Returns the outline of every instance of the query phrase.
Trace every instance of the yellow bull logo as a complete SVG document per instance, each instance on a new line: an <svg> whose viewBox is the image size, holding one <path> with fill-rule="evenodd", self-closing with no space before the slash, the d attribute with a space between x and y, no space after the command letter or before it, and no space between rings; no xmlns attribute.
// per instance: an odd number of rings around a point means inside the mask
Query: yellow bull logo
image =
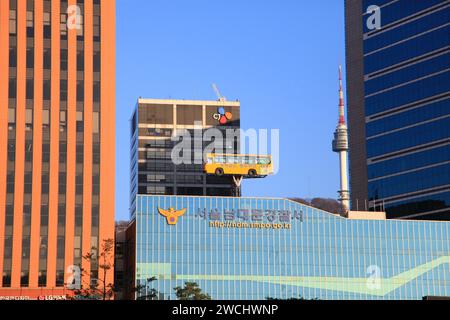
<svg viewBox="0 0 450 320"><path fill-rule="evenodd" d="M167 223L170 225L176 225L178 221L178 218L184 215L186 211L186 209L178 210L178 211L173 208L169 208L169 210L164 210L160 208L158 208L158 212L167 219Z"/></svg>

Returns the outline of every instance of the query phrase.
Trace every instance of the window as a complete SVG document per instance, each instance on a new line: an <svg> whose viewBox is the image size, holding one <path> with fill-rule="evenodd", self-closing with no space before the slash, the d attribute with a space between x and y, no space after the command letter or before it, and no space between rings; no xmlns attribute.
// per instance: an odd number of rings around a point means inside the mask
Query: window
<svg viewBox="0 0 450 320"><path fill-rule="evenodd" d="M77 71L83 71L84 69L84 51L78 51L77 54Z"/></svg>
<svg viewBox="0 0 450 320"><path fill-rule="evenodd" d="M12 78L10 78L9 81L9 98L11 99L16 98L16 79Z"/></svg>
<svg viewBox="0 0 450 320"><path fill-rule="evenodd" d="M15 124L16 119L15 118L15 109L9 108L8 111L8 123L10 126Z"/></svg>
<svg viewBox="0 0 450 320"><path fill-rule="evenodd" d="M84 101L84 81L77 81L77 101L80 102Z"/></svg>
<svg viewBox="0 0 450 320"><path fill-rule="evenodd" d="M32 48L27 48L26 59L26 67L29 68L33 68L34 66L34 49Z"/></svg>
<svg viewBox="0 0 450 320"><path fill-rule="evenodd" d="M33 119L33 110L31 109L26 109L25 116L25 118L26 130L30 130L32 129Z"/></svg>
<svg viewBox="0 0 450 320"><path fill-rule="evenodd" d="M62 124L66 124L66 111L60 111L60 123Z"/></svg>
<svg viewBox="0 0 450 320"><path fill-rule="evenodd" d="M67 71L68 69L68 50L66 49L61 49L60 60L60 65L61 71Z"/></svg>
<svg viewBox="0 0 450 320"><path fill-rule="evenodd" d="M44 12L43 16L44 32L44 38L46 39L50 39L51 37L51 16L50 12ZM47 5L50 7L51 5L49 1L45 1L50 4Z"/></svg>
<svg viewBox="0 0 450 320"><path fill-rule="evenodd" d="M17 34L17 21L16 10L10 10L9 25L9 32L12 36L13 35Z"/></svg>
<svg viewBox="0 0 450 320"><path fill-rule="evenodd" d="M17 67L17 51L16 47L11 46L10 48L9 55L9 67L13 68Z"/></svg>
<svg viewBox="0 0 450 320"><path fill-rule="evenodd" d="M258 164L266 165L271 163L270 159L268 158L258 158Z"/></svg>
<svg viewBox="0 0 450 320"><path fill-rule="evenodd" d="M31 0L27 1L26 23L26 25L27 37L31 37L30 38L34 36L34 17L33 6L34 4Z"/></svg>
<svg viewBox="0 0 450 320"><path fill-rule="evenodd" d="M101 96L100 82L94 82L93 93L93 101L96 102L100 102Z"/></svg>
<svg viewBox="0 0 450 320"><path fill-rule="evenodd" d="M94 52L93 63L93 71L96 72L100 72L101 62L101 56L100 51L96 51Z"/></svg>
<svg viewBox="0 0 450 320"><path fill-rule="evenodd" d="M67 101L67 90L68 85L67 80L60 79L60 97L61 101Z"/></svg>
<svg viewBox="0 0 450 320"><path fill-rule="evenodd" d="M43 64L44 69L48 69L47 70L51 69L51 49L49 48L44 48L43 59L44 59ZM61 58L62 60L62 56L61 54Z"/></svg>
<svg viewBox="0 0 450 320"><path fill-rule="evenodd" d="M93 133L99 133L100 125L99 113L97 112L93 112L93 116L92 123Z"/></svg>
<svg viewBox="0 0 450 320"><path fill-rule="evenodd" d="M77 38L81 40L84 35L84 14L83 16L84 7L83 9L79 3L80 9L80 14L78 22L79 22L79 26L77 28Z"/></svg>
<svg viewBox="0 0 450 320"><path fill-rule="evenodd" d="M67 37L67 14L61 14L60 17L60 30L61 38L66 39Z"/></svg>
<svg viewBox="0 0 450 320"><path fill-rule="evenodd" d="M32 79L27 79L26 82L26 99L33 99L34 95L34 80Z"/></svg>
<svg viewBox="0 0 450 320"><path fill-rule="evenodd" d="M46 100L50 100L51 98L51 84L50 80L44 80L43 85L43 99Z"/></svg>
<svg viewBox="0 0 450 320"><path fill-rule="evenodd" d="M42 121L43 127L48 127L50 124L50 111L48 110L43 110L42 113Z"/></svg>
<svg viewBox="0 0 450 320"><path fill-rule="evenodd" d="M76 131L79 132L83 132L84 123L83 120L83 116L84 118L83 112L79 111L77 111L76 114Z"/></svg>
<svg viewBox="0 0 450 320"><path fill-rule="evenodd" d="M31 11L27 11L26 16L26 26L29 27L34 27L34 21L33 12Z"/></svg>

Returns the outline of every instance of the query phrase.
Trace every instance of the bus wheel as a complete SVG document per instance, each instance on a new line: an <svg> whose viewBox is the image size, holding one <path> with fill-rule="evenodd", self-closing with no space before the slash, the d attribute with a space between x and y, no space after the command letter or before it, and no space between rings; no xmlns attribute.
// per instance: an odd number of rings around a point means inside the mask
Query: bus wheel
<svg viewBox="0 0 450 320"><path fill-rule="evenodd" d="M224 172L225 171L221 168L217 168L215 171L215 174L218 176L223 176Z"/></svg>
<svg viewBox="0 0 450 320"><path fill-rule="evenodd" d="M252 170L254 169L250 170L249 171L249 176L253 177L257 176L257 174L256 170Z"/></svg>

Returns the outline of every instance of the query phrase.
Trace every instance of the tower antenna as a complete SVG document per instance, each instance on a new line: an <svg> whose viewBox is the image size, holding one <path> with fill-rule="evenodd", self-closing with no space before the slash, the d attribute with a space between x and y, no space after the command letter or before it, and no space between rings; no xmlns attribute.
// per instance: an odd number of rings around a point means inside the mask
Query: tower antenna
<svg viewBox="0 0 450 320"><path fill-rule="evenodd" d="M343 67L339 66L339 118L335 133L334 134L333 147L333 151L339 154L340 162L340 181L339 200L347 212L350 208L350 196L348 180L348 152L349 148L348 137L348 130L345 119L345 110L343 90L342 79L342 68Z"/></svg>

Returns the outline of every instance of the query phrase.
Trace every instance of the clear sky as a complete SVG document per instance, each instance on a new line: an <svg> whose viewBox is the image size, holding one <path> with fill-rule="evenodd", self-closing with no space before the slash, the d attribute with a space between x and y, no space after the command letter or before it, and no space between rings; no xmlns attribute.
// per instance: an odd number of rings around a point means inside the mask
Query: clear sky
<svg viewBox="0 0 450 320"><path fill-rule="evenodd" d="M128 219L129 187L129 119L138 97L213 100L217 98L210 85L215 82L224 96L229 100L239 99L241 103L241 125L243 129L280 129L280 171L276 176L243 182L243 196L304 197L327 197L336 198L339 185L338 156L331 151L331 143L338 116L338 64L345 64L344 21L344 3L338 0L117 0L117 138L116 219Z"/></svg>

